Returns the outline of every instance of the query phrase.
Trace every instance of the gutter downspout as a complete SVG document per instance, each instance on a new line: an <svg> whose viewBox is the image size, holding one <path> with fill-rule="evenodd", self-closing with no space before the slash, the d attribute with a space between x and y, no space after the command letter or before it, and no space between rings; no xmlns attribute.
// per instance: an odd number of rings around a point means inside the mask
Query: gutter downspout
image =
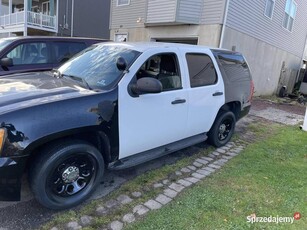
<svg viewBox="0 0 307 230"><path fill-rule="evenodd" d="M230 0L225 0L227 1L226 4L225 10L224 13L224 18L221 34L219 48L222 48L222 46L224 39L225 32L227 19L229 6Z"/></svg>
<svg viewBox="0 0 307 230"><path fill-rule="evenodd" d="M71 20L71 37L73 37L74 27L74 0L72 0L72 5Z"/></svg>

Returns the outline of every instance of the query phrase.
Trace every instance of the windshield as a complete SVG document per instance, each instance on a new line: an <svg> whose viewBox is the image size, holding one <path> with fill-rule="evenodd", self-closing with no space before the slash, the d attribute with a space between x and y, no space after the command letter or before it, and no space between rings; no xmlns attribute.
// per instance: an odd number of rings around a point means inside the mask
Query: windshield
<svg viewBox="0 0 307 230"><path fill-rule="evenodd" d="M116 63L119 57L123 57L126 61L128 67L130 66L140 53L137 51L128 49L124 47L117 46L99 45L94 45L85 50L64 64L58 69L60 74L63 76L68 76L73 77L76 79L80 79L88 85L88 88L95 89L99 89L106 90L112 88L120 79L123 73L123 71L118 70Z"/></svg>
<svg viewBox="0 0 307 230"><path fill-rule="evenodd" d="M13 40L11 40L1 39L0 42L0 51L2 51L6 46L10 44Z"/></svg>

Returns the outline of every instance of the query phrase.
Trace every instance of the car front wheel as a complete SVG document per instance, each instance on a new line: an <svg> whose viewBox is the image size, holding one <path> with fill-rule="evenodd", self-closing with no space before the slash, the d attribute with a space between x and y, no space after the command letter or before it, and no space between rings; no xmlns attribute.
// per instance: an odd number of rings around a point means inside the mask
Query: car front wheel
<svg viewBox="0 0 307 230"><path fill-rule="evenodd" d="M102 179L104 168L104 161L102 155L94 146L82 141L68 141L64 143L58 143L43 150L40 155L35 161L30 170L30 185L36 199L45 207L56 210L65 209L75 206L87 199L99 184Z"/></svg>

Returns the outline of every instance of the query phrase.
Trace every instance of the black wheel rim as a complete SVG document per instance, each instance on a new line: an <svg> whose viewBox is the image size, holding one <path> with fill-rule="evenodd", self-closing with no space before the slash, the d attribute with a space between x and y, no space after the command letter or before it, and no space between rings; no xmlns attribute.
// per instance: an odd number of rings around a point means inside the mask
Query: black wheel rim
<svg viewBox="0 0 307 230"><path fill-rule="evenodd" d="M60 161L57 165L52 171L47 181L48 185L47 187L49 191L48 191L51 196L61 197L66 198L71 197L85 190L88 185L91 184L95 177L96 166L94 158L90 154L85 154L79 153L81 154L74 154L74 156L69 157L64 160Z"/></svg>
<svg viewBox="0 0 307 230"><path fill-rule="evenodd" d="M219 141L223 141L227 140L230 135L231 131L232 133L233 125L233 120L231 118L227 118L225 119L220 123L218 133L218 137Z"/></svg>

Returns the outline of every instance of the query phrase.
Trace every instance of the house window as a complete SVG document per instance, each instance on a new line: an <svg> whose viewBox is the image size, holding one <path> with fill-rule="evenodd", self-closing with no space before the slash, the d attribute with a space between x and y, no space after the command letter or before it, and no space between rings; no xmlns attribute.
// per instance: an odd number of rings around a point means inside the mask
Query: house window
<svg viewBox="0 0 307 230"><path fill-rule="evenodd" d="M292 31L295 18L297 9L297 3L293 0L287 0L286 4L284 17L283 22L283 27L290 31Z"/></svg>
<svg viewBox="0 0 307 230"><path fill-rule="evenodd" d="M265 13L264 11L265 16L266 16L272 19L274 8L275 4L275 0L267 0L266 2Z"/></svg>
<svg viewBox="0 0 307 230"><path fill-rule="evenodd" d="M46 15L50 15L50 3L48 0L47 2L43 2L42 5L42 13Z"/></svg>
<svg viewBox="0 0 307 230"><path fill-rule="evenodd" d="M130 4L130 0L117 0L117 6L129 5Z"/></svg>

